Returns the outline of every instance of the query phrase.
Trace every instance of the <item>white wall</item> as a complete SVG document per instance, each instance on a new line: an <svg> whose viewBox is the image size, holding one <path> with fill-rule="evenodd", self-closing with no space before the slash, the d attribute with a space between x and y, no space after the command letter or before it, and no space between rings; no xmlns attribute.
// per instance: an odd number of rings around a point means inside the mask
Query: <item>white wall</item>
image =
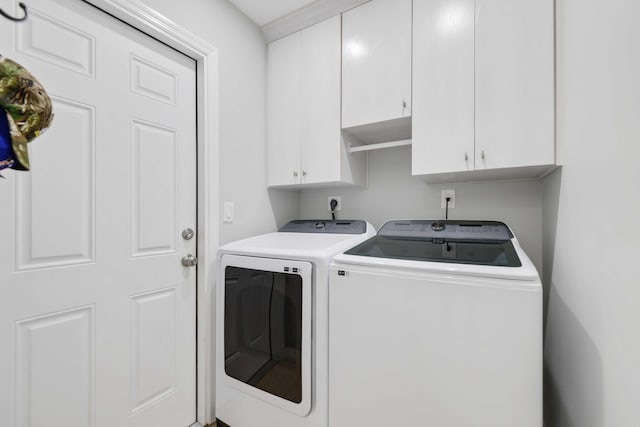
<svg viewBox="0 0 640 427"><path fill-rule="evenodd" d="M266 191L266 115L265 106L266 84L266 46L260 29L237 9L226 0L192 0L186 1L163 0L141 0L147 5L215 46L219 52L219 108L220 172L220 217L222 222L222 201L233 201L235 205L235 220L232 224L220 223L220 244L249 236L275 230L280 225L298 216L299 196L296 192L278 191Z"/></svg>
<svg viewBox="0 0 640 427"><path fill-rule="evenodd" d="M343 210L337 214L337 218L350 219L366 219L378 228L388 219L431 219L444 217L444 210L440 209L440 189L453 187L456 191L456 208L450 211L450 219L480 219L504 221L512 228L526 251L536 266L540 271L542 264L542 245L541 230L542 212L539 182L535 181L451 184L440 185L427 185L421 180L411 176L411 147L400 147L369 152L369 188L338 188L327 190L309 190L301 193L301 218L331 218L327 208L327 196L342 196Z"/></svg>
<svg viewBox="0 0 640 427"><path fill-rule="evenodd" d="M640 260L640 228L637 224L640 217L640 46L640 3L636 0L557 0L557 40L558 136L564 167L543 182L545 274L549 288L545 354L548 375L547 392L549 426L602 427L640 426L640 280L636 268Z"/></svg>

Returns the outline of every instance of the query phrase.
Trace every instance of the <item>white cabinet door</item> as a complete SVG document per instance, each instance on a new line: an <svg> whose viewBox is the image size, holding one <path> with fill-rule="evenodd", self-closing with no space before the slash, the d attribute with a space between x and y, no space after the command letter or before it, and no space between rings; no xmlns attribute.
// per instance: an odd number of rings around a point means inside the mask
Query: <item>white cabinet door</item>
<svg viewBox="0 0 640 427"><path fill-rule="evenodd" d="M554 55L553 0L476 0L476 169L486 169L551 164L555 162L554 133Z"/></svg>
<svg viewBox="0 0 640 427"><path fill-rule="evenodd" d="M268 134L268 185L287 185L300 183L300 168L301 112L301 78L302 34L298 32L281 39L270 43L268 47L267 82L267 112Z"/></svg>
<svg viewBox="0 0 640 427"><path fill-rule="evenodd" d="M336 181L340 181L341 165L341 151L342 147L340 125L340 49L341 21L339 15L302 30L302 97L304 101L301 106L302 116L301 160L302 183L309 184Z"/></svg>
<svg viewBox="0 0 640 427"><path fill-rule="evenodd" d="M346 128L411 116L411 0L373 0L343 14L343 30L342 49L343 53L342 76L342 127Z"/></svg>
<svg viewBox="0 0 640 427"><path fill-rule="evenodd" d="M413 73L415 77L413 83L414 94L412 160L414 175L474 170L474 0L463 0L453 3L449 0L413 0Z"/></svg>

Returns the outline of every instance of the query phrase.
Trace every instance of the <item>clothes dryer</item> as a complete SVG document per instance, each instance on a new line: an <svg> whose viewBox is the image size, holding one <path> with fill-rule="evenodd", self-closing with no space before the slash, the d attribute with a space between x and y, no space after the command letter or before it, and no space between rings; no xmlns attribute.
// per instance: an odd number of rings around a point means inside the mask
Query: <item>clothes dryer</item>
<svg viewBox="0 0 640 427"><path fill-rule="evenodd" d="M219 278L217 286L217 326L216 413L219 420L232 427L328 427L328 266L333 256L375 235L373 227L364 221L330 220L298 220L289 223L277 232L246 239L223 246L219 251Z"/></svg>

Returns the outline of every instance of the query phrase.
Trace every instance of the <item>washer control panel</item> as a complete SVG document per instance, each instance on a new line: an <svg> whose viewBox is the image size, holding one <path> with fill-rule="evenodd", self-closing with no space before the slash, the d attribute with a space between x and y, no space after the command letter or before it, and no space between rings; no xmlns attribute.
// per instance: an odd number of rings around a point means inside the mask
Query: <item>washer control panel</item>
<svg viewBox="0 0 640 427"><path fill-rule="evenodd" d="M378 236L426 239L469 240L502 241L513 239L513 235L507 225L501 222L496 221L444 220L396 220L389 221L382 226L378 233Z"/></svg>

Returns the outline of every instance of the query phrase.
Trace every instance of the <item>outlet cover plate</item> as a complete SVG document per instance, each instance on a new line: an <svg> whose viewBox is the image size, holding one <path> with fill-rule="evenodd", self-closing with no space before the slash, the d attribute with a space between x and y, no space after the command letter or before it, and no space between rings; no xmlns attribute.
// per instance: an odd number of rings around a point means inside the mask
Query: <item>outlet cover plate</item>
<svg viewBox="0 0 640 427"><path fill-rule="evenodd" d="M342 209L342 207L341 196L329 196L327 201L327 205L328 211L331 211L331 200L334 199L338 202L335 211L341 211Z"/></svg>
<svg viewBox="0 0 640 427"><path fill-rule="evenodd" d="M456 204L456 200L455 189L444 189L442 190L441 191L441 208L444 209L446 208L446 198L449 197L451 198L449 204L449 209L451 209L455 208Z"/></svg>

